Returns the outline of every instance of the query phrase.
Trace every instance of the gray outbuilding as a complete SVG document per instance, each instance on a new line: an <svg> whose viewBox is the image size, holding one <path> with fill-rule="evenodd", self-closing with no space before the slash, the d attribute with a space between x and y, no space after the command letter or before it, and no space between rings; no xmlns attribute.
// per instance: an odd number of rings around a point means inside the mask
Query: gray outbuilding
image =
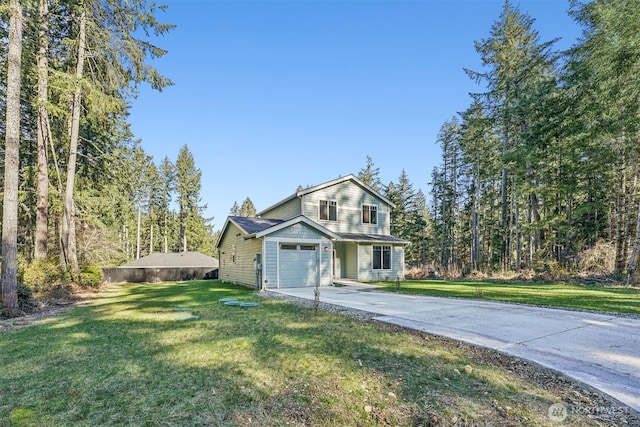
<svg viewBox="0 0 640 427"><path fill-rule="evenodd" d="M177 253L154 253L114 268L104 269L104 280L108 283L118 283L122 282L141 283L146 282L153 283L170 281L187 280L214 279L218 277L219 260L199 252L185 251Z"/></svg>

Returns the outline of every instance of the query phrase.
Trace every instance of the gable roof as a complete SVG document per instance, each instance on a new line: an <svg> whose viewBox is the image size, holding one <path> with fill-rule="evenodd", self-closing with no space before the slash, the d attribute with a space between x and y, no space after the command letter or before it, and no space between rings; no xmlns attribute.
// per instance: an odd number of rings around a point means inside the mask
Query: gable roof
<svg viewBox="0 0 640 427"><path fill-rule="evenodd" d="M281 223L260 231L256 233L256 237L260 238L272 233L288 227L298 223L303 223L310 227L327 236L334 239L340 239L339 235L329 230L328 229L304 216L301 215L286 221L281 221Z"/></svg>
<svg viewBox="0 0 640 427"><path fill-rule="evenodd" d="M283 222L284 220L264 218L235 216L228 216L222 229L216 247L219 247L222 242L224 235L232 224L240 230L240 231L246 238L253 235L256 233Z"/></svg>
<svg viewBox="0 0 640 427"><path fill-rule="evenodd" d="M393 203L374 189L352 174L332 180L321 184L303 189L265 209L257 213L256 216L260 216L265 212L267 212L295 198L300 198L305 195L322 189L348 181L351 181L362 188L380 199L391 207L396 207Z"/></svg>
<svg viewBox="0 0 640 427"><path fill-rule="evenodd" d="M117 268L171 268L194 267L219 268L219 263L218 259L210 257L199 252L186 251L177 253L153 253L146 256L122 265Z"/></svg>

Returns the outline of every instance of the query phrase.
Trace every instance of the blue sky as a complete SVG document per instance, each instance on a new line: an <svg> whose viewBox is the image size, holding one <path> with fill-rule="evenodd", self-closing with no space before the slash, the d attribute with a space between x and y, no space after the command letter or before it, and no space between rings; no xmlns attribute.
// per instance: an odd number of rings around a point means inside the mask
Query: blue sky
<svg viewBox="0 0 640 427"><path fill-rule="evenodd" d="M404 168L413 184L428 195L431 170L441 162L437 136L442 124L470 105L469 93L482 90L464 74L463 68L483 71L473 43L488 37L493 22L498 19L504 4L503 0L287 0L169 1L167 11L159 14L159 21L178 25L175 29L155 43L170 52L152 64L176 84L160 93L144 86L132 104L130 120L135 137L141 139L143 148L159 163L165 156L175 162L179 149L186 143L202 173L202 204L208 205L204 215L214 218L214 229L221 228L234 202L250 197L259 211L294 193L298 185L316 185L363 169L368 155L379 169L382 183L396 182ZM512 3L534 18L542 42L561 37L556 47L563 50L575 43L580 30L567 14L568 0L525 0Z"/></svg>

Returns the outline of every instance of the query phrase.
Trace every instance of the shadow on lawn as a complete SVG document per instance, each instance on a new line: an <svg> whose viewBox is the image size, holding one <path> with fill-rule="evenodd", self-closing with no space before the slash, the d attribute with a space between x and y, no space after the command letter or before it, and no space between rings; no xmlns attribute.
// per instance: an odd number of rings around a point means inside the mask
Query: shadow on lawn
<svg viewBox="0 0 640 427"><path fill-rule="evenodd" d="M279 300L260 300L261 307L248 309L224 306L217 301L224 296L256 301L255 291L214 281L169 285L125 285L97 297L91 306L81 307L53 322L4 336L0 348L0 365L5 369L0 377L0 395L13 395L11 403L0 404L0 421L11 419L11 413L26 417L22 425L54 425L75 422L79 425L114 424L169 425L281 425L287 422L304 425L374 425L385 424L414 425L441 414L454 415L470 411L485 420L509 422L516 420L498 411L493 401L507 402L535 418L535 408L548 407L554 401L544 391L524 383L515 375L492 376L493 367L478 367L471 376L454 372L472 362L461 346L455 352L419 335L399 334L392 330L330 313L313 314L313 310ZM173 307L189 307L201 318L196 321L177 321Z"/></svg>

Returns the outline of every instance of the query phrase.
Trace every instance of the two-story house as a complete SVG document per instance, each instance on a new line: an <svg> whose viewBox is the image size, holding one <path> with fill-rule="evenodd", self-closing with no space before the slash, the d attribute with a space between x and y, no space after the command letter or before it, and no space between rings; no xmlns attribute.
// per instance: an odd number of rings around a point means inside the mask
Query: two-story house
<svg viewBox="0 0 640 427"><path fill-rule="evenodd" d="M228 217L223 227L218 245L219 253L219 276L221 280L264 289L309 286L325 286L333 284L334 279L348 279L360 281L394 280L404 277L404 246L409 243L390 234L391 202L355 176L349 175L325 183L304 189L258 213L256 217Z"/></svg>

